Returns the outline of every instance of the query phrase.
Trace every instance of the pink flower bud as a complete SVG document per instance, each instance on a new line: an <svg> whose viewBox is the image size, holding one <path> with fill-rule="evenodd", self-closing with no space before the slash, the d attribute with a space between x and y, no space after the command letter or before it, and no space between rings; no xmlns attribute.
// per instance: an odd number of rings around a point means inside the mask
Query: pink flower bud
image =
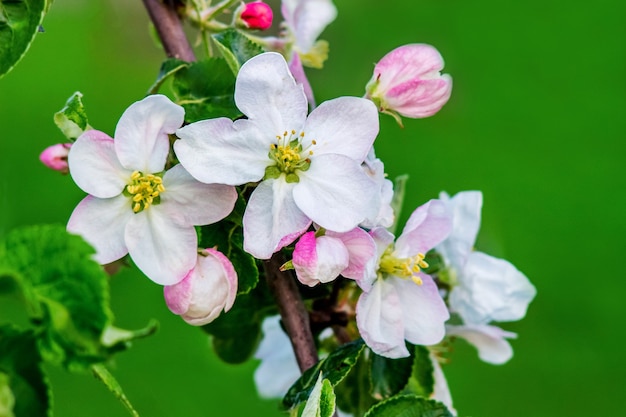
<svg viewBox="0 0 626 417"><path fill-rule="evenodd" d="M54 145L48 147L40 154L39 158L44 165L53 170L66 174L69 172L68 163L67 159L70 148L72 144L70 143L62 143Z"/></svg>
<svg viewBox="0 0 626 417"><path fill-rule="evenodd" d="M272 26L273 14L271 7L267 4L261 1L255 1L244 5L240 15L240 19L248 29L264 30L268 29Z"/></svg>
<svg viewBox="0 0 626 417"><path fill-rule="evenodd" d="M169 309L175 314L179 315L189 324L197 326L203 325L212 321L220 315L222 311L228 311L232 306L236 297L238 281L237 275L232 264L226 256L214 249L206 249L198 256L196 265L183 280L176 284L164 287L164 298Z"/></svg>
<svg viewBox="0 0 626 417"><path fill-rule="evenodd" d="M424 44L409 44L397 48L390 52L381 59L375 67L373 76L366 86L366 97L372 100L378 107L381 112L391 114L399 121L399 115L412 118L421 118L433 115L447 102L451 94L452 78L447 74L441 74L444 64L443 58L434 47Z"/></svg>

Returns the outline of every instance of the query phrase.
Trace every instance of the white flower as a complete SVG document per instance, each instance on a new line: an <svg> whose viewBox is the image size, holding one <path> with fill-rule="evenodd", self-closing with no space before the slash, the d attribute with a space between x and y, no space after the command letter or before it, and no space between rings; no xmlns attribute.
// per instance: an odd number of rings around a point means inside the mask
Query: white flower
<svg viewBox="0 0 626 417"><path fill-rule="evenodd" d="M496 258L473 250L474 245L480 225L480 213L482 205L482 193L478 191L464 191L451 198L443 192L440 197L446 204L453 218L453 230L449 237L441 244L437 246L437 251L441 253L452 275L452 285L457 284L451 291L449 299L451 310L458 313L466 324L485 324L492 321L514 321L525 317L527 307L537 292L527 277L506 260Z"/></svg>
<svg viewBox="0 0 626 417"><path fill-rule="evenodd" d="M234 122L226 118L211 119L189 124L176 132L181 139L173 145L179 160L194 177L203 182L237 185L261 181L250 197L243 219L244 231L244 249L259 259L269 259L274 252L291 243L314 222L328 230L343 232L351 230L378 208L374 206L377 196L373 182L360 168L378 132L378 118L375 106L368 100L352 97L342 97L323 103L307 117L307 102L300 85L296 84L283 57L276 53L264 53L253 58L242 66L236 80L235 93L236 106L248 117Z"/></svg>
<svg viewBox="0 0 626 417"><path fill-rule="evenodd" d="M74 209L67 226L69 231L83 236L96 250L95 259L102 264L113 262L128 253L138 267L157 284L172 285L183 279L196 263L197 237L193 226L210 224L220 220L230 213L237 198L236 190L230 186L199 183L193 179L182 166L178 165L163 173L169 149L169 137L183 122L184 110L162 95L153 95L133 104L124 112L117 125L114 139L97 130L88 130L79 137L71 148L68 158L70 172L77 185L89 195Z"/></svg>
<svg viewBox="0 0 626 417"><path fill-rule="evenodd" d="M489 325L446 325L446 334L449 336L456 336L461 337L471 344L478 350L479 358L485 362L492 364L503 364L509 361L513 355L513 351L511 345L505 340L508 338L516 338L517 334L505 331L498 327Z"/></svg>
<svg viewBox="0 0 626 417"><path fill-rule="evenodd" d="M198 254L196 265L183 280L176 284L164 287L164 296L167 306L173 313L181 316L183 320L192 325L199 326L209 323L218 317L222 311L228 311L232 306L236 298L238 282L237 274L230 260L220 252L210 247Z"/></svg>
<svg viewBox="0 0 626 417"><path fill-rule="evenodd" d="M384 165L382 161L375 156L374 148L372 147L365 160L361 166L364 170L376 184L377 189L379 193L379 202L378 209L373 217L365 219L360 226L368 229L372 229L376 227L383 227L388 228L394 224L395 214L391 204L394 196L393 183L387 177L384 171Z"/></svg>
<svg viewBox="0 0 626 417"><path fill-rule="evenodd" d="M379 248L378 260L375 273L369 281L358 283L364 290L357 303L356 312L357 325L364 340L375 353L391 358L396 358L410 356L404 340L419 345L431 345L440 342L445 334L444 322L449 319L449 313L435 283L429 275L420 271L427 266L424 261L425 253L446 238L451 229L451 223L443 202L436 200L432 200L414 210L399 238L393 245L394 236L383 228L377 228L371 232Z"/></svg>

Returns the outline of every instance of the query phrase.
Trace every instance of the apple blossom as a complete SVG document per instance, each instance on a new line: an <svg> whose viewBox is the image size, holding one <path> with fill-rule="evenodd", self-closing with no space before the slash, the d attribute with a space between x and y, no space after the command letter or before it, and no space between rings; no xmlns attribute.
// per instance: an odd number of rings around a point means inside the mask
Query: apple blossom
<svg viewBox="0 0 626 417"><path fill-rule="evenodd" d="M95 259L102 264L113 262L128 253L139 268L154 282L164 285L172 285L182 280L196 264L197 236L193 225L210 224L220 220L231 212L237 197L236 189L226 185L204 184L194 180L180 164L164 172L170 144L168 136L183 124L184 110L162 95L153 95L133 104L124 112L117 125L114 139L97 130L86 130L76 141L70 150L68 158L71 175L78 186L89 194L74 210L66 226L69 231L83 236L96 250Z"/></svg>
<svg viewBox="0 0 626 417"><path fill-rule="evenodd" d="M431 116L440 110L450 97L452 85L452 78L447 74L439 74L444 65L443 59L438 51L434 47L424 44L409 44L397 48L387 54L376 64L373 75L366 87L366 97L370 99L376 104L380 111L392 115L402 125L399 115L412 118L421 118Z"/></svg>
<svg viewBox="0 0 626 417"><path fill-rule="evenodd" d="M296 84L281 54L271 52L258 55L242 65L235 84L235 104L248 118L234 121L224 118L205 120L193 123L178 130L177 134L181 139L174 143L174 149L182 165L200 182L236 185L260 182L251 195L243 217L244 235L244 249L258 259L269 259L273 253L292 242L309 228L312 221L325 229L340 232L347 232L371 215L378 197L373 181L360 168L378 132L378 119L375 108L369 100L353 97L342 97L323 103L307 117L307 102L301 86Z"/></svg>
<svg viewBox="0 0 626 417"><path fill-rule="evenodd" d="M518 337L516 333L505 331L498 327L489 325L446 325L446 332L447 336L457 336L462 338L471 344L478 350L479 358L485 362L492 364L503 364L510 360L513 355L513 351L511 346L505 339Z"/></svg>
<svg viewBox="0 0 626 417"><path fill-rule="evenodd" d="M440 197L445 203L453 219L453 228L449 237L437 247L437 251L441 254L446 263L452 287L449 297L451 311L458 313L466 324L485 324L492 321L515 321L524 317L529 303L534 298L536 291L528 278L507 261L473 250L480 223L480 213L482 205L482 193L478 191L463 191L451 198L443 192Z"/></svg>
<svg viewBox="0 0 626 417"><path fill-rule="evenodd" d="M49 168L66 175L69 171L69 169L67 160L69 152L72 145L71 143L60 143L47 147L39 156L41 162Z"/></svg>
<svg viewBox="0 0 626 417"><path fill-rule="evenodd" d="M272 26L273 14L271 7L267 4L261 1L255 1L248 3L244 3L238 11L239 19L247 29L266 30Z"/></svg>
<svg viewBox="0 0 626 417"><path fill-rule="evenodd" d="M396 358L410 356L404 340L420 345L430 345L438 343L444 337L445 331L444 323L449 317L449 313L433 279L420 270L428 266L424 261L425 253L445 239L451 231L451 221L444 204L438 200L431 200L414 211L394 245L394 236L383 228L373 229L371 233L378 246L378 255L374 273L364 282L360 284L364 291L357 302L356 311L356 321L361 335L369 347L377 354L391 358Z"/></svg>
<svg viewBox="0 0 626 417"><path fill-rule="evenodd" d="M173 313L181 316L183 320L192 325L199 326L209 323L219 316L222 311L228 311L232 306L235 300L238 285L237 274L230 260L220 252L214 249L208 248L198 253L196 266L191 270L183 280L175 284L164 287L164 295L167 306Z"/></svg>
<svg viewBox="0 0 626 417"><path fill-rule="evenodd" d="M380 196L379 201L379 208L373 217L367 219L359 225L365 228L370 229L377 227L384 227L388 228L393 225L395 218L394 210L391 204L394 196L393 183L387 177L384 170L384 165L382 161L375 156L374 148L372 148L361 166L375 183Z"/></svg>

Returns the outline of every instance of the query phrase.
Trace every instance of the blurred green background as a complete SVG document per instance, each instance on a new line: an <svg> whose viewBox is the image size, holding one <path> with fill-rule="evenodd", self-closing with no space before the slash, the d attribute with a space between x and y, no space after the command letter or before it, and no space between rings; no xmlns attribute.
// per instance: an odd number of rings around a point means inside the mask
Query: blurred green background
<svg viewBox="0 0 626 417"><path fill-rule="evenodd" d="M472 348L459 340L445 370L460 417L529 417L622 415L626 406L625 303L626 285L620 260L626 248L626 115L626 3L616 0L588 2L543 1L505 2L493 0L404 1L336 0L339 16L322 37L330 41L331 55L324 70L308 72L319 102L341 95L362 95L376 61L394 47L413 42L430 43L440 49L455 83L451 100L437 116L422 120L406 120L402 130L388 117L383 117L376 150L391 176L410 173L404 220L416 206L444 191L479 189L484 193L483 225L477 247L485 252L509 259L534 282L539 292L523 322L505 324L503 328L519 333L513 360L501 367L481 363ZM75 90L82 91L91 125L112 135L119 116L130 103L142 98L157 74L163 54L150 39L147 18L140 1L56 0L31 50L13 72L0 79L0 234L22 225L65 222L83 194L68 177L47 170L38 160L38 153L47 146L64 140L51 118ZM278 416L276 401L258 400L251 377L255 363L233 366L218 362L203 334L167 311L162 298L162 289L134 271L128 269L112 279L112 301L119 327L139 328L155 317L162 323L159 333L119 356L112 370L142 416ZM123 417L128 413L91 375L73 375L59 368L48 367L57 417ZM16 313L16 302L0 297L0 322Z"/></svg>

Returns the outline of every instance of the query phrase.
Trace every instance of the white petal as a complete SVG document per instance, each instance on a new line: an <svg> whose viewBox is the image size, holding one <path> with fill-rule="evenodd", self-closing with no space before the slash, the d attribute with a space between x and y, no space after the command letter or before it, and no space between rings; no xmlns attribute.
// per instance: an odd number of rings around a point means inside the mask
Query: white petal
<svg viewBox="0 0 626 417"><path fill-rule="evenodd" d="M380 260L383 254L390 244L394 242L395 238L393 234L383 227L379 227L371 230L369 233L373 240L376 246L376 254L367 262L363 279L356 281L363 291L368 292L370 291L372 285L377 278L377 273Z"/></svg>
<svg viewBox="0 0 626 417"><path fill-rule="evenodd" d="M181 225L205 225L214 223L224 218L231 212L238 197L234 187L220 184L205 184L197 181L179 164L167 171L163 178L163 184L165 188L165 192L161 194L161 203L164 209L169 213L170 217L179 219Z"/></svg>
<svg viewBox="0 0 626 417"><path fill-rule="evenodd" d="M397 358L410 356L404 341L404 331L402 307L400 298L394 286L383 280L379 279L373 285L371 291L362 293L357 303L356 310L356 318L358 329L366 344L377 354L390 358Z"/></svg>
<svg viewBox="0 0 626 417"><path fill-rule="evenodd" d="M177 136L182 138L174 143L174 150L181 164L198 180L207 183L216 183L232 185L237 185L258 181L264 176L265 168L270 162L268 153L275 134L269 134L259 131L256 125L247 120L239 120L234 122L226 118L218 118L192 123L176 131Z"/></svg>
<svg viewBox="0 0 626 417"><path fill-rule="evenodd" d="M433 374L434 382L433 393L431 394L431 398L444 404L452 414L456 416L457 413L453 406L452 401L451 394L448 386L447 381L437 358L431 353L429 356L433 366Z"/></svg>
<svg viewBox="0 0 626 417"><path fill-rule="evenodd" d="M183 124L184 116L184 108L170 101L165 95L151 95L138 102L133 103L122 115L116 127L115 136L115 147L119 158L123 166L131 170L138 170L144 173L157 173L163 171L170 145L168 134L172 134Z"/></svg>
<svg viewBox="0 0 626 417"><path fill-rule="evenodd" d="M342 97L324 102L311 112L306 122L305 129L305 141L309 142L315 139L316 143L311 148L315 156L329 153L344 155L360 163L364 161L379 131L379 118L377 108L370 100L354 97Z"/></svg>
<svg viewBox="0 0 626 417"><path fill-rule="evenodd" d="M314 257L297 257L295 249L293 259L296 272L299 280L309 286L314 286L320 282L325 283L332 281L337 278L342 271L348 266L349 258L348 251L342 241L336 238L328 236L322 236L315 239ZM314 262L297 262L297 258Z"/></svg>
<svg viewBox="0 0 626 417"><path fill-rule="evenodd" d="M509 361L513 355L513 351L511 345L507 342L505 338L517 338L516 334L502 330L499 327L486 325L466 325L462 326L446 326L448 336L457 336L465 339L477 349L480 359L491 364L503 364Z"/></svg>
<svg viewBox="0 0 626 417"><path fill-rule="evenodd" d="M304 53L308 52L323 31L337 16L337 10L331 0L302 0L288 2L283 9L283 14L286 20L290 25L296 39L296 44L300 52Z"/></svg>
<svg viewBox="0 0 626 417"><path fill-rule="evenodd" d="M101 199L89 196L82 200L74 210L68 222L67 230L72 233L80 235L91 245L96 249L95 260L101 264L107 264L125 256L128 252L124 239L124 231L126 224L133 215L130 199L123 195L107 199Z"/></svg>
<svg viewBox="0 0 626 417"><path fill-rule="evenodd" d="M377 254L376 245L372 237L364 230L360 228L356 228L346 233L337 233L327 230L326 235L340 239L347 250L349 255L349 264L341 273L344 277L353 279L361 282L367 276L367 265Z"/></svg>
<svg viewBox="0 0 626 417"><path fill-rule="evenodd" d="M275 180L271 179L261 182L253 192L246 208L243 219L244 233L244 249L258 259L269 259L274 252L282 247L278 246L288 244L309 227L311 220L299 209L294 201L292 191L295 184L285 182L283 178ZM290 242L282 239L286 236L293 236Z"/></svg>
<svg viewBox="0 0 626 417"><path fill-rule="evenodd" d="M115 152L114 140L104 133L96 130L86 130L75 142L70 149L68 157L68 162L71 176L78 186L84 191L99 198L107 198L114 197L120 194L128 183L132 172L122 167Z"/></svg>
<svg viewBox="0 0 626 417"><path fill-rule="evenodd" d="M469 256L464 268L457 277L460 284L451 290L449 302L452 310L458 312L467 324L483 324L493 321L514 321L519 320L525 316L528 305L537 293L534 286L529 282L528 278L507 261L490 256L480 252L472 252Z"/></svg>
<svg viewBox="0 0 626 417"><path fill-rule="evenodd" d="M283 134L284 131L301 130L304 124L308 110L307 101L302 86L297 84L291 74L284 58L279 53L269 52L255 56L243 64L237 76L235 88L235 101L237 106L248 118L259 126L260 130L270 138Z"/></svg>
<svg viewBox="0 0 626 417"><path fill-rule="evenodd" d="M452 231L447 239L436 248L446 260L447 263L458 271L462 269L469 254L473 249L480 226L481 219L482 195L481 191L466 191L457 193L454 197L450 198L446 193L442 192L439 197L446 205L452 216Z"/></svg>
<svg viewBox="0 0 626 417"><path fill-rule="evenodd" d="M359 163L342 155L325 154L317 156L312 160L309 170L299 173L300 181L295 187L293 191L295 202L302 211L317 224L329 230L340 232L346 232L354 228L372 212L376 198L376 191L374 183L362 170Z"/></svg>
<svg viewBox="0 0 626 417"><path fill-rule="evenodd" d="M412 214L406 224L401 235L396 242L396 252L399 257L406 257L413 256L419 253L424 253L424 254L441 242L449 235L452 225L451 218L443 202L439 200L431 200L417 208Z"/></svg>
<svg viewBox="0 0 626 417"><path fill-rule="evenodd" d="M401 302L403 314L405 339L416 345L433 345L440 342L446 333L444 324L449 318L449 313L439 293L436 285L428 275L420 274L423 284L419 286L412 281L393 277L387 279L395 287Z"/></svg>
<svg viewBox="0 0 626 417"><path fill-rule="evenodd" d="M161 207L157 205L148 208L132 216L127 225L125 232L125 240L131 257L139 269L149 278L156 283L162 285L172 285L181 281L195 265L197 254L197 236L193 226L181 226L172 221Z"/></svg>

